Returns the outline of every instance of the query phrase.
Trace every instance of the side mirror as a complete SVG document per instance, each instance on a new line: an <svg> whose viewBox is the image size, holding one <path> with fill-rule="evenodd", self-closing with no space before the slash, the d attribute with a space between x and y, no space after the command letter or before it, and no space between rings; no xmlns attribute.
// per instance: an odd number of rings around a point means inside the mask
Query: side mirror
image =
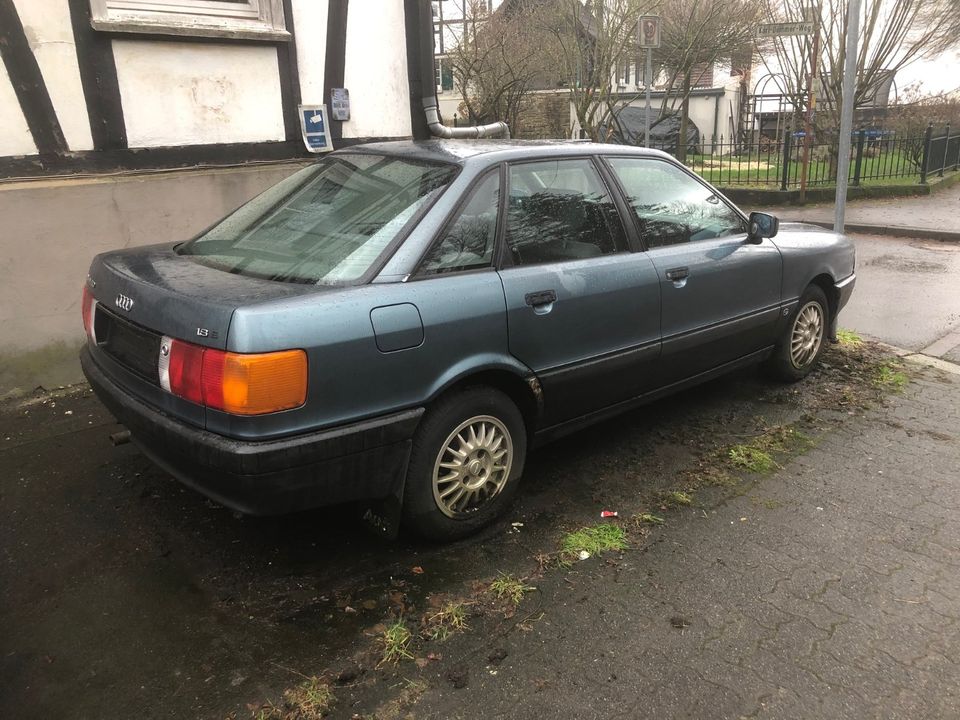
<svg viewBox="0 0 960 720"><path fill-rule="evenodd" d="M768 213L756 212L752 212L749 217L748 241L756 243L760 242L765 238L773 238L778 234L779 222L777 217Z"/></svg>

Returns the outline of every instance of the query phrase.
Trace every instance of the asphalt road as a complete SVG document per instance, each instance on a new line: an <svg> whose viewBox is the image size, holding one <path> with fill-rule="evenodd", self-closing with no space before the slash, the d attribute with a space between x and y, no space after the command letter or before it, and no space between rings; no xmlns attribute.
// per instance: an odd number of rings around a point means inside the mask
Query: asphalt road
<svg viewBox="0 0 960 720"><path fill-rule="evenodd" d="M857 258L857 283L855 292L840 318L840 326L918 353L960 330L960 243L954 243L873 236L856 236ZM930 354L960 362L960 356L952 357L955 352L960 352L960 335L955 342L948 340Z"/></svg>

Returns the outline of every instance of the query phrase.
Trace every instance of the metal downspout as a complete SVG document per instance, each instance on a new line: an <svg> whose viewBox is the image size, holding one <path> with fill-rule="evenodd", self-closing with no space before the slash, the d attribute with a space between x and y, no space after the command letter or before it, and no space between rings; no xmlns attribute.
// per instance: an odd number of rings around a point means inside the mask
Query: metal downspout
<svg viewBox="0 0 960 720"><path fill-rule="evenodd" d="M434 79L435 73L434 63L433 24L432 3L428 0L419 0L420 22L420 67L423 86L433 88L432 92L423 95L422 102L429 130L434 136L447 139L456 138L473 138L496 137L510 138L509 126L503 121L484 125L452 128L441 123Z"/></svg>

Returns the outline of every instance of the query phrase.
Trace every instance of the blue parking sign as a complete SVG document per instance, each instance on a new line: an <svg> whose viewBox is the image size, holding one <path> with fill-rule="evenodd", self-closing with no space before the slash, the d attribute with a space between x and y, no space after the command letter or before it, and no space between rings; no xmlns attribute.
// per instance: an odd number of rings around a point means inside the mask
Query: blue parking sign
<svg viewBox="0 0 960 720"><path fill-rule="evenodd" d="M302 132L305 145L308 151L317 153L333 150L332 141L328 133L327 114L327 109L325 105L303 105L299 106Z"/></svg>

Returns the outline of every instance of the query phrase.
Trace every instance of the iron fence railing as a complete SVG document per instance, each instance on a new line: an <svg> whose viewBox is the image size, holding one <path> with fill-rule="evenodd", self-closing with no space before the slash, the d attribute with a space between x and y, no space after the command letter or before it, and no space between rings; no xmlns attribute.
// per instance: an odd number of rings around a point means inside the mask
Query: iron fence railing
<svg viewBox="0 0 960 720"><path fill-rule="evenodd" d="M865 128L855 131L852 136L849 178L850 185L904 183L925 183L932 173L942 176L945 171L957 170L960 165L960 133L951 134L950 126L937 130L930 124L924 133L916 134L903 134L892 131ZM804 132L787 131L777 138L763 136L751 141L725 141L722 136L716 141L706 141L688 146L684 163L713 184L720 186L776 187L784 191L800 187L803 168ZM835 185L837 173L837 142L836 137L827 139L817 138L811 143L807 168L807 187ZM677 144L675 138L671 144L651 145L677 156Z"/></svg>

